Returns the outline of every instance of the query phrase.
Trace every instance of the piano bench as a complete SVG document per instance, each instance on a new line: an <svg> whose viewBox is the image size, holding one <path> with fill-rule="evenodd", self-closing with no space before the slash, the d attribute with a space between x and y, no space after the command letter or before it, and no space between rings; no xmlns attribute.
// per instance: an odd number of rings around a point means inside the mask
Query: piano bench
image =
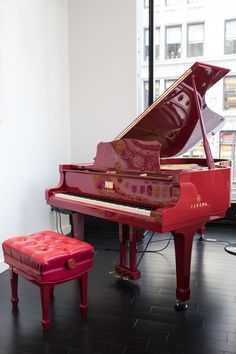
<svg viewBox="0 0 236 354"><path fill-rule="evenodd" d="M88 309L87 300L87 272L92 268L94 249L90 244L52 231L45 231L26 236L13 237L4 241L2 245L5 262L9 265L12 296L11 301L14 308L18 308L18 274L40 287L42 311L42 324L43 330L47 331L50 325L49 314L49 304L50 296L53 294L54 286L76 278L79 278L80 294L80 306L81 314L86 314Z"/></svg>

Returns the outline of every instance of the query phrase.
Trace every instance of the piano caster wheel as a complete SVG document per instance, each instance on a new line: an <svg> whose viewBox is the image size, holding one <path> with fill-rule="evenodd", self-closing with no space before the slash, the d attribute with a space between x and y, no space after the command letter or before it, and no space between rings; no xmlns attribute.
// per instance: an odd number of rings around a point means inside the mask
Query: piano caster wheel
<svg viewBox="0 0 236 354"><path fill-rule="evenodd" d="M187 310L188 306L188 304L186 303L182 303L178 301L177 301L175 306L175 310L179 312L181 312Z"/></svg>

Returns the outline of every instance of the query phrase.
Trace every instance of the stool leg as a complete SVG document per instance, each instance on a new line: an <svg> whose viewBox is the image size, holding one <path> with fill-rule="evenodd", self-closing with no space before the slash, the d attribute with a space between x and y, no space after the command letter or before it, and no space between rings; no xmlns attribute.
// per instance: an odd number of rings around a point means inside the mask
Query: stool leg
<svg viewBox="0 0 236 354"><path fill-rule="evenodd" d="M11 289L12 295L11 300L13 307L14 308L18 308L18 304L19 300L18 295L18 274L14 272L13 267L10 267L10 277Z"/></svg>
<svg viewBox="0 0 236 354"><path fill-rule="evenodd" d="M79 279L80 293L80 310L82 315L83 315L87 314L88 310L87 297L87 272L83 274L82 275Z"/></svg>
<svg viewBox="0 0 236 354"><path fill-rule="evenodd" d="M42 311L42 321L41 321L44 332L48 330L50 326L49 313L49 302L51 290L51 286L42 286L44 285L40 286L41 301Z"/></svg>
<svg viewBox="0 0 236 354"><path fill-rule="evenodd" d="M50 289L50 296L53 297L54 293L54 289L53 285Z"/></svg>

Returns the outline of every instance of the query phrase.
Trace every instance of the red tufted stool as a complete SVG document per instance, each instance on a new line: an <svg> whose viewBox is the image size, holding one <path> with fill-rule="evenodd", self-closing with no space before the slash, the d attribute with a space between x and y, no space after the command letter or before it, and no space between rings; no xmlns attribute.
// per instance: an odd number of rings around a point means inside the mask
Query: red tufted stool
<svg viewBox="0 0 236 354"><path fill-rule="evenodd" d="M80 305L81 313L86 314L88 309L87 300L87 273L92 267L94 249L90 244L50 231L45 231L26 236L14 237L4 241L2 245L3 249L5 262L9 264L10 272L12 295L11 301L14 308L18 308L18 295L17 291L18 281L18 274L29 280L40 287L42 310L42 325L44 330L48 330L50 325L49 314L49 300L55 285L77 278L79 278L80 292L81 301Z"/></svg>

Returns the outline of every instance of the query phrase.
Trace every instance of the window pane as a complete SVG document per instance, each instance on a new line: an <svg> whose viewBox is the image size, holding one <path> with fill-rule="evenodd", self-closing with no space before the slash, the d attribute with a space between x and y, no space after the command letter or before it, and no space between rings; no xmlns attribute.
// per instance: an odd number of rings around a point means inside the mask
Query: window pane
<svg viewBox="0 0 236 354"><path fill-rule="evenodd" d="M144 8L148 8L149 6L149 0L144 0Z"/></svg>
<svg viewBox="0 0 236 354"><path fill-rule="evenodd" d="M144 50L143 48L144 52L144 58L143 56L144 61L147 61L149 56L149 32L148 28L144 28Z"/></svg>
<svg viewBox="0 0 236 354"><path fill-rule="evenodd" d="M234 138L233 132L229 131L222 131L220 134L220 143L233 143L233 136Z"/></svg>
<svg viewBox="0 0 236 354"><path fill-rule="evenodd" d="M201 145L197 147L192 151L192 157L196 157L201 158L205 157L205 153L202 145Z"/></svg>
<svg viewBox="0 0 236 354"><path fill-rule="evenodd" d="M166 30L166 59L170 59L179 58L181 57L181 26L177 26L173 27L167 27Z"/></svg>
<svg viewBox="0 0 236 354"><path fill-rule="evenodd" d="M160 51L160 28L155 28L154 45L155 43L155 59L157 60L159 59Z"/></svg>
<svg viewBox="0 0 236 354"><path fill-rule="evenodd" d="M165 80L165 90L166 90L176 81L173 79L167 79L169 80Z"/></svg>
<svg viewBox="0 0 236 354"><path fill-rule="evenodd" d="M181 4L182 2L182 0L167 0L165 1L166 5L167 6Z"/></svg>
<svg viewBox="0 0 236 354"><path fill-rule="evenodd" d="M220 158L230 160L232 159L232 145L230 144L221 144L220 149Z"/></svg>
<svg viewBox="0 0 236 354"><path fill-rule="evenodd" d="M160 81L159 80L155 80L155 100L160 94Z"/></svg>
<svg viewBox="0 0 236 354"><path fill-rule="evenodd" d="M188 35L187 52L187 56L190 57L202 56L203 54L203 44L204 32L204 28L203 24L190 24L192 25L188 25Z"/></svg>
<svg viewBox="0 0 236 354"><path fill-rule="evenodd" d="M149 81L145 80L143 82L143 109L145 110L148 106L148 91L149 93L148 86L148 82Z"/></svg>
<svg viewBox="0 0 236 354"><path fill-rule="evenodd" d="M230 77L226 77L224 80L224 109L227 110L232 109L236 109L236 76L232 76Z"/></svg>
<svg viewBox="0 0 236 354"><path fill-rule="evenodd" d="M230 20L225 22L225 54L232 54L236 53L236 19L232 20Z"/></svg>

